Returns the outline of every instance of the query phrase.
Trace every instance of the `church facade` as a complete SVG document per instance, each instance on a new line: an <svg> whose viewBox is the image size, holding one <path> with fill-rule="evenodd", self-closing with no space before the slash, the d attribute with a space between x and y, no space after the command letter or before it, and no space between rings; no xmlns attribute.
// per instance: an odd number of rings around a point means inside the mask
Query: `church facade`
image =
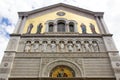
<svg viewBox="0 0 120 80"><path fill-rule="evenodd" d="M14 31L10 36L11 36L6 50L0 66L0 80L55 80L107 80L120 80L120 58L112 37L112 34L110 34L105 23L103 19L103 12L94 12L69 5L61 3L53 5L28 12L19 12L19 20Z"/></svg>

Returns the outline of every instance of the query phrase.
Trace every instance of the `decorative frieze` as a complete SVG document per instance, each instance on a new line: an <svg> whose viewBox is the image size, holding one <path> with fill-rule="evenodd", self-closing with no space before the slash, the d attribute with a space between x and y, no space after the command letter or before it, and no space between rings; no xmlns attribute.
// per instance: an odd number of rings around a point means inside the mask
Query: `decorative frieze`
<svg viewBox="0 0 120 80"><path fill-rule="evenodd" d="M28 39L24 38L19 42L20 44L18 45L20 45L18 49L18 53L19 51L28 52L104 52L105 50L103 43L103 41L102 40L98 38L98 39L96 38L94 39L90 38L92 39L87 38L83 39L75 38L62 38L64 39L60 38L53 38L55 39L51 38L47 39L49 38L42 38L40 39L36 38L32 38Z"/></svg>
<svg viewBox="0 0 120 80"><path fill-rule="evenodd" d="M46 53L48 52L44 53L43 52L39 53L30 52L28 53L18 52L17 54L16 52L16 57L108 57L108 54L106 53L77 53L79 52L75 53L71 53L67 52L66 53L58 52L52 53L54 52L50 53Z"/></svg>

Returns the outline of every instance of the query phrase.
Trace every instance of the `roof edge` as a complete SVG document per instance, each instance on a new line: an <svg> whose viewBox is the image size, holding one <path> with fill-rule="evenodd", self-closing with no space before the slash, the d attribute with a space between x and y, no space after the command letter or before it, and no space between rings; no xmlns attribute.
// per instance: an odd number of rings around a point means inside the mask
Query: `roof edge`
<svg viewBox="0 0 120 80"><path fill-rule="evenodd" d="M61 6L68 8L69 8L79 11L90 14L96 16L103 16L104 14L104 12L94 12L86 9L80 8L76 6L71 5L63 3L59 3L55 4L43 7L43 8L36 9L31 11L23 12L18 12L19 17L23 16L27 16L35 13L47 10L49 10L49 9Z"/></svg>

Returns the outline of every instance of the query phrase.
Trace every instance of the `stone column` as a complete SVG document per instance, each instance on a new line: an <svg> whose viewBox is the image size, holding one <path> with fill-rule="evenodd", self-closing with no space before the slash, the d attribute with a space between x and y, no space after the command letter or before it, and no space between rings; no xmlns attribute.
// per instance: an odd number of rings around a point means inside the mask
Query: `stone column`
<svg viewBox="0 0 120 80"><path fill-rule="evenodd" d="M48 32L49 28L48 23L45 23L46 28L45 31L46 32Z"/></svg>
<svg viewBox="0 0 120 80"><path fill-rule="evenodd" d="M78 32L78 30L77 23L74 23L74 32Z"/></svg>
<svg viewBox="0 0 120 80"><path fill-rule="evenodd" d="M9 52L5 53L5 54L3 58L2 62L0 66L0 80L10 80L8 79L11 73L13 63L15 55L15 53L13 52Z"/></svg>
<svg viewBox="0 0 120 80"><path fill-rule="evenodd" d="M16 34L19 32L19 28L21 24L22 20L22 17L20 17L18 21L15 29L13 33Z"/></svg>
<svg viewBox="0 0 120 80"><path fill-rule="evenodd" d="M109 55L112 67L116 78L116 80L120 80L120 60L119 62L120 57L118 53L112 52L114 53L108 53Z"/></svg>
<svg viewBox="0 0 120 80"><path fill-rule="evenodd" d="M69 32L70 32L69 27L69 22L66 22L65 28L66 30L64 31Z"/></svg>
<svg viewBox="0 0 120 80"><path fill-rule="evenodd" d="M19 32L17 33L22 34L24 29L27 17L28 16L24 16L24 17L21 23L22 23L20 27L19 28Z"/></svg>
<svg viewBox="0 0 120 80"><path fill-rule="evenodd" d="M100 31L101 34L104 34L105 32L105 31L102 25L101 24L100 20L99 19L97 15L95 18L98 25L98 27Z"/></svg>
<svg viewBox="0 0 120 80"><path fill-rule="evenodd" d="M111 34L110 33L104 21L103 17L100 17L100 20L105 30L106 35L107 34Z"/></svg>
<svg viewBox="0 0 120 80"><path fill-rule="evenodd" d="M54 23L54 32L57 32L57 23Z"/></svg>

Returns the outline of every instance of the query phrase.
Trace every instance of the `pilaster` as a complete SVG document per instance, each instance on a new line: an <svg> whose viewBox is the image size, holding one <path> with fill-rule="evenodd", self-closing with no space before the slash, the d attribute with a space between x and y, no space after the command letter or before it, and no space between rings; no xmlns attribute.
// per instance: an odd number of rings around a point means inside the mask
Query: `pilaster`
<svg viewBox="0 0 120 80"><path fill-rule="evenodd" d="M118 53L109 53L109 56L111 61L111 65L113 69L115 77L116 77L116 80L120 80L120 57Z"/></svg>
<svg viewBox="0 0 120 80"><path fill-rule="evenodd" d="M57 32L57 23L54 23L54 32Z"/></svg>
<svg viewBox="0 0 120 80"><path fill-rule="evenodd" d="M117 49L113 40L111 36L104 36L103 38L105 45L107 51L109 52L114 51L112 52L117 51Z"/></svg>
<svg viewBox="0 0 120 80"><path fill-rule="evenodd" d="M98 25L98 27L100 31L101 34L104 34L105 32L105 31L101 23L99 18L98 17L97 15L95 18Z"/></svg>
<svg viewBox="0 0 120 80"><path fill-rule="evenodd" d="M1 63L0 70L0 80L9 80L7 79L11 76L10 75L12 68L13 63L15 55L15 53L13 52L8 52L10 53L5 53L5 54Z"/></svg>
<svg viewBox="0 0 120 80"><path fill-rule="evenodd" d="M110 34L110 33L107 27L103 18L104 17L100 17L100 20L105 30L106 34Z"/></svg>
<svg viewBox="0 0 120 80"><path fill-rule="evenodd" d="M71 31L69 29L69 23L67 22L65 27L66 29L65 28L66 32L67 32Z"/></svg>
<svg viewBox="0 0 120 80"><path fill-rule="evenodd" d="M21 26L19 28L19 33L18 31L19 34L23 33L24 28L27 18L27 16L24 16L23 21L22 19Z"/></svg>
<svg viewBox="0 0 120 80"><path fill-rule="evenodd" d="M21 24L22 20L22 17L19 17L19 19L17 23L16 27L13 33L16 34L19 32L19 28Z"/></svg>

